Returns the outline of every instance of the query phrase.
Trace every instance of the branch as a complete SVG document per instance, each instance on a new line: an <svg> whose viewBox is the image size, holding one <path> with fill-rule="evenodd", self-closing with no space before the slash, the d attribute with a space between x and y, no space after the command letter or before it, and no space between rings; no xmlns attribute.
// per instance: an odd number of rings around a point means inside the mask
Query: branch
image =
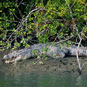
<svg viewBox="0 0 87 87"><path fill-rule="evenodd" d="M12 35L20 30L20 27L21 29L23 25L26 21L27 22L29 16L34 12L40 10L46 10L43 8L37 8L32 10L31 10L25 18L22 18L22 19L17 26L16 30L14 30L16 31L12 33L7 40L6 43L7 44L10 39L11 39Z"/></svg>
<svg viewBox="0 0 87 87"><path fill-rule="evenodd" d="M78 29L76 23L74 23L74 27L76 30L78 36L80 40L78 44L78 46L76 50L76 55L77 61L79 68L80 72L79 72L81 75L81 70L82 70L80 62L78 55L79 46L80 46L82 39L79 33L78 34ZM74 19L73 16L72 11L70 6L67 2L67 0L65 0L66 3L69 9L71 18Z"/></svg>
<svg viewBox="0 0 87 87"><path fill-rule="evenodd" d="M68 38L63 40L62 40L58 42L55 42L58 44L69 40L74 37L73 35Z"/></svg>

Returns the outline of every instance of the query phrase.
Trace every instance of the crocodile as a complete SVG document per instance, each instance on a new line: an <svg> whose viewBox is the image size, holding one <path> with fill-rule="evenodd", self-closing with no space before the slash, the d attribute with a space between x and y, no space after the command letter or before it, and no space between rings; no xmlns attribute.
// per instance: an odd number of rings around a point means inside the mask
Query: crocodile
<svg viewBox="0 0 87 87"><path fill-rule="evenodd" d="M76 56L77 46L73 45L73 46L66 47L68 46L62 45L62 49L61 47L60 49L58 44L54 45L48 44L35 44L31 46L23 49L13 51L13 52L6 55L4 55L3 59L5 62L6 63L12 63L16 64L18 61L23 60L36 56L43 54L44 54L50 57L58 59L58 58L62 58L70 56ZM78 55L81 56L87 56L87 48L85 47L79 47L78 50Z"/></svg>

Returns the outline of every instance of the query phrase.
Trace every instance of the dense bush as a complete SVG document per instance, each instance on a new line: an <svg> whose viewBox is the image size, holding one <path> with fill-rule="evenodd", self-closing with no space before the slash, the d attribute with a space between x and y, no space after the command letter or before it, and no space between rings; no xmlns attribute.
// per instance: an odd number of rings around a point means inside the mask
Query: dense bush
<svg viewBox="0 0 87 87"><path fill-rule="evenodd" d="M5 48L16 48L22 46L26 47L32 44L37 43L43 43L56 41L57 42L63 40L69 39L70 37L74 37L74 39L79 39L78 34L79 34L82 39L85 40L86 37L87 39L86 33L87 35L87 4L86 0L23 0L11 0L1 0L0 3L0 47ZM72 40L68 40L69 44Z"/></svg>

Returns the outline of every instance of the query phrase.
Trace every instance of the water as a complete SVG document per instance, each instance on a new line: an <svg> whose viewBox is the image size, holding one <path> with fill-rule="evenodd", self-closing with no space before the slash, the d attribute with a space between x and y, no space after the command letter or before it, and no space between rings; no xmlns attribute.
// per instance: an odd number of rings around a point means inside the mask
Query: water
<svg viewBox="0 0 87 87"><path fill-rule="evenodd" d="M53 73L34 73L36 72L32 73L11 73L13 74L9 73L5 72L7 73L0 73L0 87L87 87L87 74L83 74L80 76L78 76L78 74L75 75L67 73L63 74L65 73L61 74ZM2 55L2 54L0 55L1 57Z"/></svg>
<svg viewBox="0 0 87 87"><path fill-rule="evenodd" d="M46 73L24 73L26 74L22 73L20 74L0 74L0 87L87 87L87 75L77 76L78 75L66 74L60 74L50 73L52 74Z"/></svg>

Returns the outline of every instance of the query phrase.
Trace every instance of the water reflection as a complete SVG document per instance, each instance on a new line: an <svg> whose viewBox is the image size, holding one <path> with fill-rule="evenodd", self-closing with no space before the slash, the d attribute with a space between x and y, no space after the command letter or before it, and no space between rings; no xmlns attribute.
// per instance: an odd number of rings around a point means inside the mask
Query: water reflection
<svg viewBox="0 0 87 87"><path fill-rule="evenodd" d="M26 73L27 74L22 73L20 74L7 74L9 75L4 74L0 74L0 87L87 87L87 76L82 75L84 76L79 76L79 77L69 74L55 74L51 73L53 74L45 73L28 73L30 74Z"/></svg>

